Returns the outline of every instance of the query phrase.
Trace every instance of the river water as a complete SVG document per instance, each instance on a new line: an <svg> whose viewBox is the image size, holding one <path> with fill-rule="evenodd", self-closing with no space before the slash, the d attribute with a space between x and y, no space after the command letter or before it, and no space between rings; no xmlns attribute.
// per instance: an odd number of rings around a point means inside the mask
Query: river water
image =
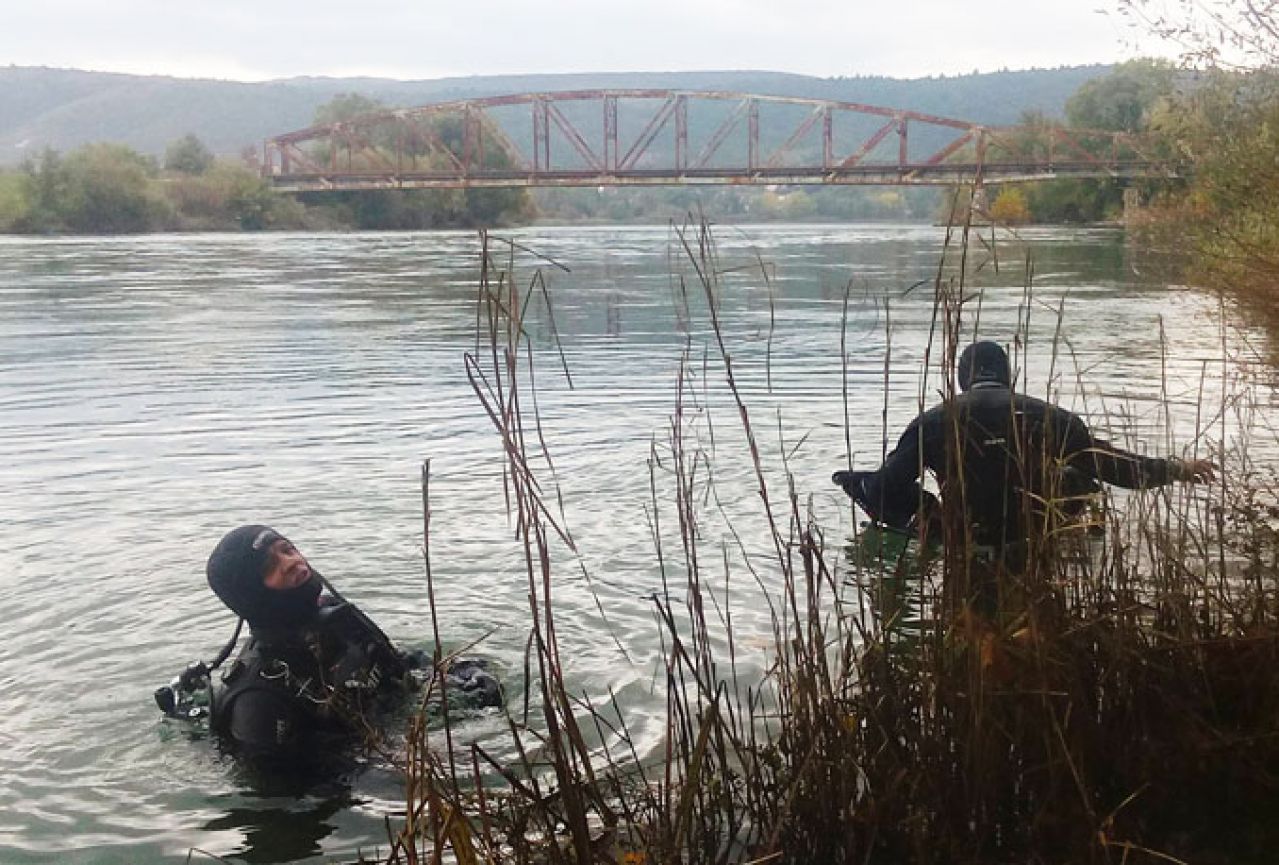
<svg viewBox="0 0 1279 865"><path fill-rule="evenodd" d="M0 239L0 694L0 862L135 862L185 859L193 849L258 863L341 857L386 846L384 817L397 815L399 778L377 762L305 790L277 791L245 776L203 735L160 717L150 693L196 657L210 658L235 624L205 586L204 561L220 534L244 521L273 524L401 644L428 646L419 466L431 459L432 561L444 638L453 647L488 636L480 646L517 694L529 624L523 556L506 509L503 448L468 381L463 355L475 348L479 242L473 233L415 234L150 236L138 238ZM648 596L662 585L649 520L649 455L668 438L682 350L689 348L705 447L714 455L716 493L725 514L759 512L759 495L694 275L671 228L523 228L492 242L524 286L541 267L552 303L531 301L527 328L536 348L538 411L581 562L559 560L558 631L573 688L600 698L612 688L641 750L659 744L665 700L655 673L660 640ZM891 225L718 228L720 325L779 500L787 469L831 539L847 535L855 518L828 475L849 461L872 467L880 454L884 409L895 431L917 412L943 229ZM1142 278L1115 230L1042 229L1005 241L971 284L983 290L980 333L1006 342L1030 308L1024 381L1032 394L1053 388L1103 430L1140 449L1159 453L1213 440L1240 447L1238 425L1206 422L1195 403L1218 404L1222 381L1243 368L1221 356L1261 357L1257 334L1221 328L1215 301ZM764 668L768 625L760 599L744 591L734 612L747 676ZM461 736L509 757L501 718L493 712L464 719ZM729 534L708 515L701 540L716 551ZM1062 354L1052 368L1051 341L1062 301ZM847 295L847 363L840 363L841 317ZM1033 300L1025 306L1026 255L1034 260ZM1254 455L1274 457L1273 425ZM558 333L572 384L564 375L551 333Z"/></svg>

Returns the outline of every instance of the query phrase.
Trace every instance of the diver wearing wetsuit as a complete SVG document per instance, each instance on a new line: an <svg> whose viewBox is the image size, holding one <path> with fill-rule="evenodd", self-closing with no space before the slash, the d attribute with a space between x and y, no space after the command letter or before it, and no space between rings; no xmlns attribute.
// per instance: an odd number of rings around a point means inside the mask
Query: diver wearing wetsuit
<svg viewBox="0 0 1279 865"><path fill-rule="evenodd" d="M1151 458L1130 453L1092 435L1084 420L1067 410L1012 390L1008 356L1000 345L985 340L966 347L960 358L957 373L962 394L919 415L907 428L881 467L874 471L835 472L833 479L877 522L902 530L915 527L918 515L935 524L941 511L935 499L918 483L924 470L933 472L940 485L943 501L964 516L966 536L975 546L991 548L997 558L1037 530L1044 533L1052 528L1046 520L1079 510L1080 497L1099 490L1098 481L1129 488L1147 488L1173 482L1211 480L1214 467L1210 461Z"/></svg>
<svg viewBox="0 0 1279 865"><path fill-rule="evenodd" d="M207 561L208 584L223 602L250 625L251 637L237 659L222 675L223 687L215 689L211 717L213 730L231 738L243 752L255 757L293 755L312 745L317 734L350 735L364 728L365 714L380 702L404 692L414 660L397 650L383 632L355 606L322 591L326 585L289 540L266 526L250 525L234 529L221 540Z"/></svg>

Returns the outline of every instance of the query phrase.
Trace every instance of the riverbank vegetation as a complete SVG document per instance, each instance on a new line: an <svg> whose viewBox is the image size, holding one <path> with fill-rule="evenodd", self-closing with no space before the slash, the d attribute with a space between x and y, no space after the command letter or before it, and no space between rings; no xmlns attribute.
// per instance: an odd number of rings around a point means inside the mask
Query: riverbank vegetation
<svg viewBox="0 0 1279 865"><path fill-rule="evenodd" d="M576 223L666 221L699 206L729 219L758 222L813 221L927 221L935 217L938 195L933 189L861 188L693 189L688 187L571 189L384 190L352 193L279 194L262 179L253 154L233 159L215 158L194 135L173 142L162 163L121 145L93 144L62 154L50 150L13 171L0 171L0 233L41 234L112 234L169 231L348 230L413 230L504 225L535 221Z"/></svg>
<svg viewBox="0 0 1279 865"><path fill-rule="evenodd" d="M500 190L429 190L293 197L277 193L261 177L253 159L214 159L195 138L187 137L170 146L170 156L162 164L121 145L92 144L63 155L50 150L13 172L0 172L0 232L28 234L119 234L170 231L353 230L454 228L498 225L527 219L528 205L523 193Z"/></svg>
<svg viewBox="0 0 1279 865"><path fill-rule="evenodd" d="M1149 261L1170 279L1215 289L1241 304L1250 318L1279 335L1279 71L1279 7L1240 0L1209 0L1203 3L1163 4L1145 0L1120 0L1118 7L1137 29L1182 48L1181 64L1143 60L1120 64L1107 75L1084 83L1066 104L1068 126L1142 134L1162 156L1181 168L1181 177L1173 182L1135 181L1128 192L1138 207L1125 212L1121 184L1108 180L1066 181L1002 186L992 194L991 216L1007 224L1126 219L1135 250L1156 253ZM1022 120L1026 136L1050 121L1029 115Z"/></svg>
<svg viewBox="0 0 1279 865"><path fill-rule="evenodd" d="M289 196L275 192L261 176L256 156L251 152L232 159L216 158L196 136L188 135L169 144L162 162L118 144L90 144L62 155L50 149L14 171L0 172L0 232L35 234L114 234L171 231L418 229L490 226L528 220L532 209L523 190L424 190ZM316 123L329 123L382 108L381 104L355 95L343 95L317 109Z"/></svg>
<svg viewBox="0 0 1279 865"><path fill-rule="evenodd" d="M1007 225L1035 222L1126 221L1134 249L1150 255L1148 265L1169 279L1214 289L1240 303L1249 317L1279 335L1279 71L1279 10L1270 4L1253 4L1236 0L1168 7L1136 0L1128 0L1122 8L1158 36L1184 45L1186 66L1144 60L1122 64L1107 75L1085 83L1066 105L1069 126L1139 133L1170 163L1180 166L1180 177L1172 181L1133 181L1128 192L1137 208L1124 209L1124 188L1115 180L1070 180L1005 185L992 189L989 216ZM1023 122L1027 137L1049 121L1029 115Z"/></svg>
<svg viewBox="0 0 1279 865"><path fill-rule="evenodd" d="M1184 64L1200 69L1193 86L1179 88L1159 101L1149 123L1166 142L1169 149L1186 159L1194 170L1185 186L1161 189L1135 225L1137 242L1173 258L1187 282L1214 288L1241 303L1249 315L1279 336L1279 9L1272 3L1254 3L1247 0L1209 0L1203 3L1168 6L1141 0L1121 0L1120 7L1143 29L1182 48Z"/></svg>
<svg viewBox="0 0 1279 865"><path fill-rule="evenodd" d="M1148 206L1131 221L1133 241L1174 265L1185 282L1214 288L1243 303L1248 312L1279 335L1279 76L1270 71L1246 73L1217 71L1207 75L1198 88L1170 104L1160 118L1161 127L1194 164L1194 174L1184 187L1167 190L1153 197Z"/></svg>
<svg viewBox="0 0 1279 865"><path fill-rule="evenodd" d="M1014 152L1045 154L1052 152L1048 137L1055 130L1091 130L1142 135L1152 142L1152 149L1174 162L1186 157L1162 141L1156 142L1157 116L1187 76L1167 61L1136 60L1115 66L1109 73L1084 83L1066 102L1064 121L1050 118L1037 111L1022 115L1016 133L1003 133ZM990 191L990 217L1006 224L1038 223L1042 224L1117 223L1124 217L1124 192L1128 184L1114 179L1064 179L993 185ZM1136 181L1135 186L1146 198L1167 186L1166 182Z"/></svg>
<svg viewBox="0 0 1279 865"><path fill-rule="evenodd" d="M741 390L719 302L743 269L721 262L705 225L677 229L676 303L707 317L709 351L689 343L676 377L670 426L654 440L649 467L649 518L662 589L650 598L663 647L653 680L668 706L663 744L641 754L614 695L577 692L556 638L557 585L585 576L558 505L560 485L537 412L525 315L546 289L540 277L519 285L506 258L486 248L479 295L486 346L466 358L468 373L498 435L526 569L531 618L524 708L508 719L517 761L498 763L481 744L457 742L446 713L442 728L421 718L410 736L406 817L396 828L387 862L622 862L936 862L1269 862L1279 833L1279 474L1249 460L1260 434L1272 454L1279 445L1237 358L1220 358L1220 397L1206 405L1186 455L1210 455L1222 465L1218 482L1105 498L1084 523L1061 518L1066 498L1049 495L1022 574L1004 574L995 611L980 616L969 607L976 559L952 513L940 549L922 552L915 540L883 545L871 531L837 538L819 521L811 479L792 476L786 460L803 442L782 441L781 424L754 415ZM951 233L933 286L936 318L927 379L952 386L956 351L980 314L979 275L994 262L958 228ZM714 488L717 472L750 471L759 491L758 511L717 539L707 527L726 514ZM763 648L741 631L742 604L768 611L772 637ZM1021 332L1018 350L1066 358L1068 346L1030 344ZM767 652L762 677L743 675L748 654ZM424 487L428 585L430 577L429 495ZM1021 321L1038 305L1028 284ZM712 423L712 405L728 411Z"/></svg>

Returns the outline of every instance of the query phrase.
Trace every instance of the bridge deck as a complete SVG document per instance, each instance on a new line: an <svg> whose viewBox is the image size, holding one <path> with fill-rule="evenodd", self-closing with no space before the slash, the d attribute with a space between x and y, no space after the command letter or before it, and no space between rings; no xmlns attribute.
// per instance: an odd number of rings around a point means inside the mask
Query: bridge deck
<svg viewBox="0 0 1279 865"><path fill-rule="evenodd" d="M807 168L690 170L677 173L669 170L634 170L618 172L559 170L531 172L513 170L480 172L465 175L454 172L426 171L384 172L373 171L276 173L269 178L274 188L283 192L394 189L430 189L704 185L770 186L779 185L900 185L941 186L973 182L979 174L984 182L1025 182L1067 178L1102 178L1121 179L1177 177L1176 173L1162 166L1134 162L1104 166L1080 163L1034 164L866 166L836 171L819 167Z"/></svg>
<svg viewBox="0 0 1279 865"><path fill-rule="evenodd" d="M1178 169L1137 136L1045 124L997 128L900 109L800 98L714 92L647 90L518 94L388 111L277 136L264 143L263 176L278 190L291 192L384 189L710 185L946 185L976 181L1003 182L1073 178L1177 177Z"/></svg>

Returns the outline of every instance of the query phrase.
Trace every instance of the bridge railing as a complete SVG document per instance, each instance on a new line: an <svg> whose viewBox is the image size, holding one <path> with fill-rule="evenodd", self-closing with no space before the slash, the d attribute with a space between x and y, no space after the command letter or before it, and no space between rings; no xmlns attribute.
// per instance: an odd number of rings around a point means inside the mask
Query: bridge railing
<svg viewBox="0 0 1279 865"><path fill-rule="evenodd" d="M387 111L280 135L264 142L263 172L278 188L299 190L486 186L625 185L688 183L780 184L787 183L854 183L939 184L978 180L1031 179L1046 176L1164 176L1175 171L1138 137L1049 126L993 128L945 117L857 103L724 92L653 90L587 90L566 92L517 94Z"/></svg>

